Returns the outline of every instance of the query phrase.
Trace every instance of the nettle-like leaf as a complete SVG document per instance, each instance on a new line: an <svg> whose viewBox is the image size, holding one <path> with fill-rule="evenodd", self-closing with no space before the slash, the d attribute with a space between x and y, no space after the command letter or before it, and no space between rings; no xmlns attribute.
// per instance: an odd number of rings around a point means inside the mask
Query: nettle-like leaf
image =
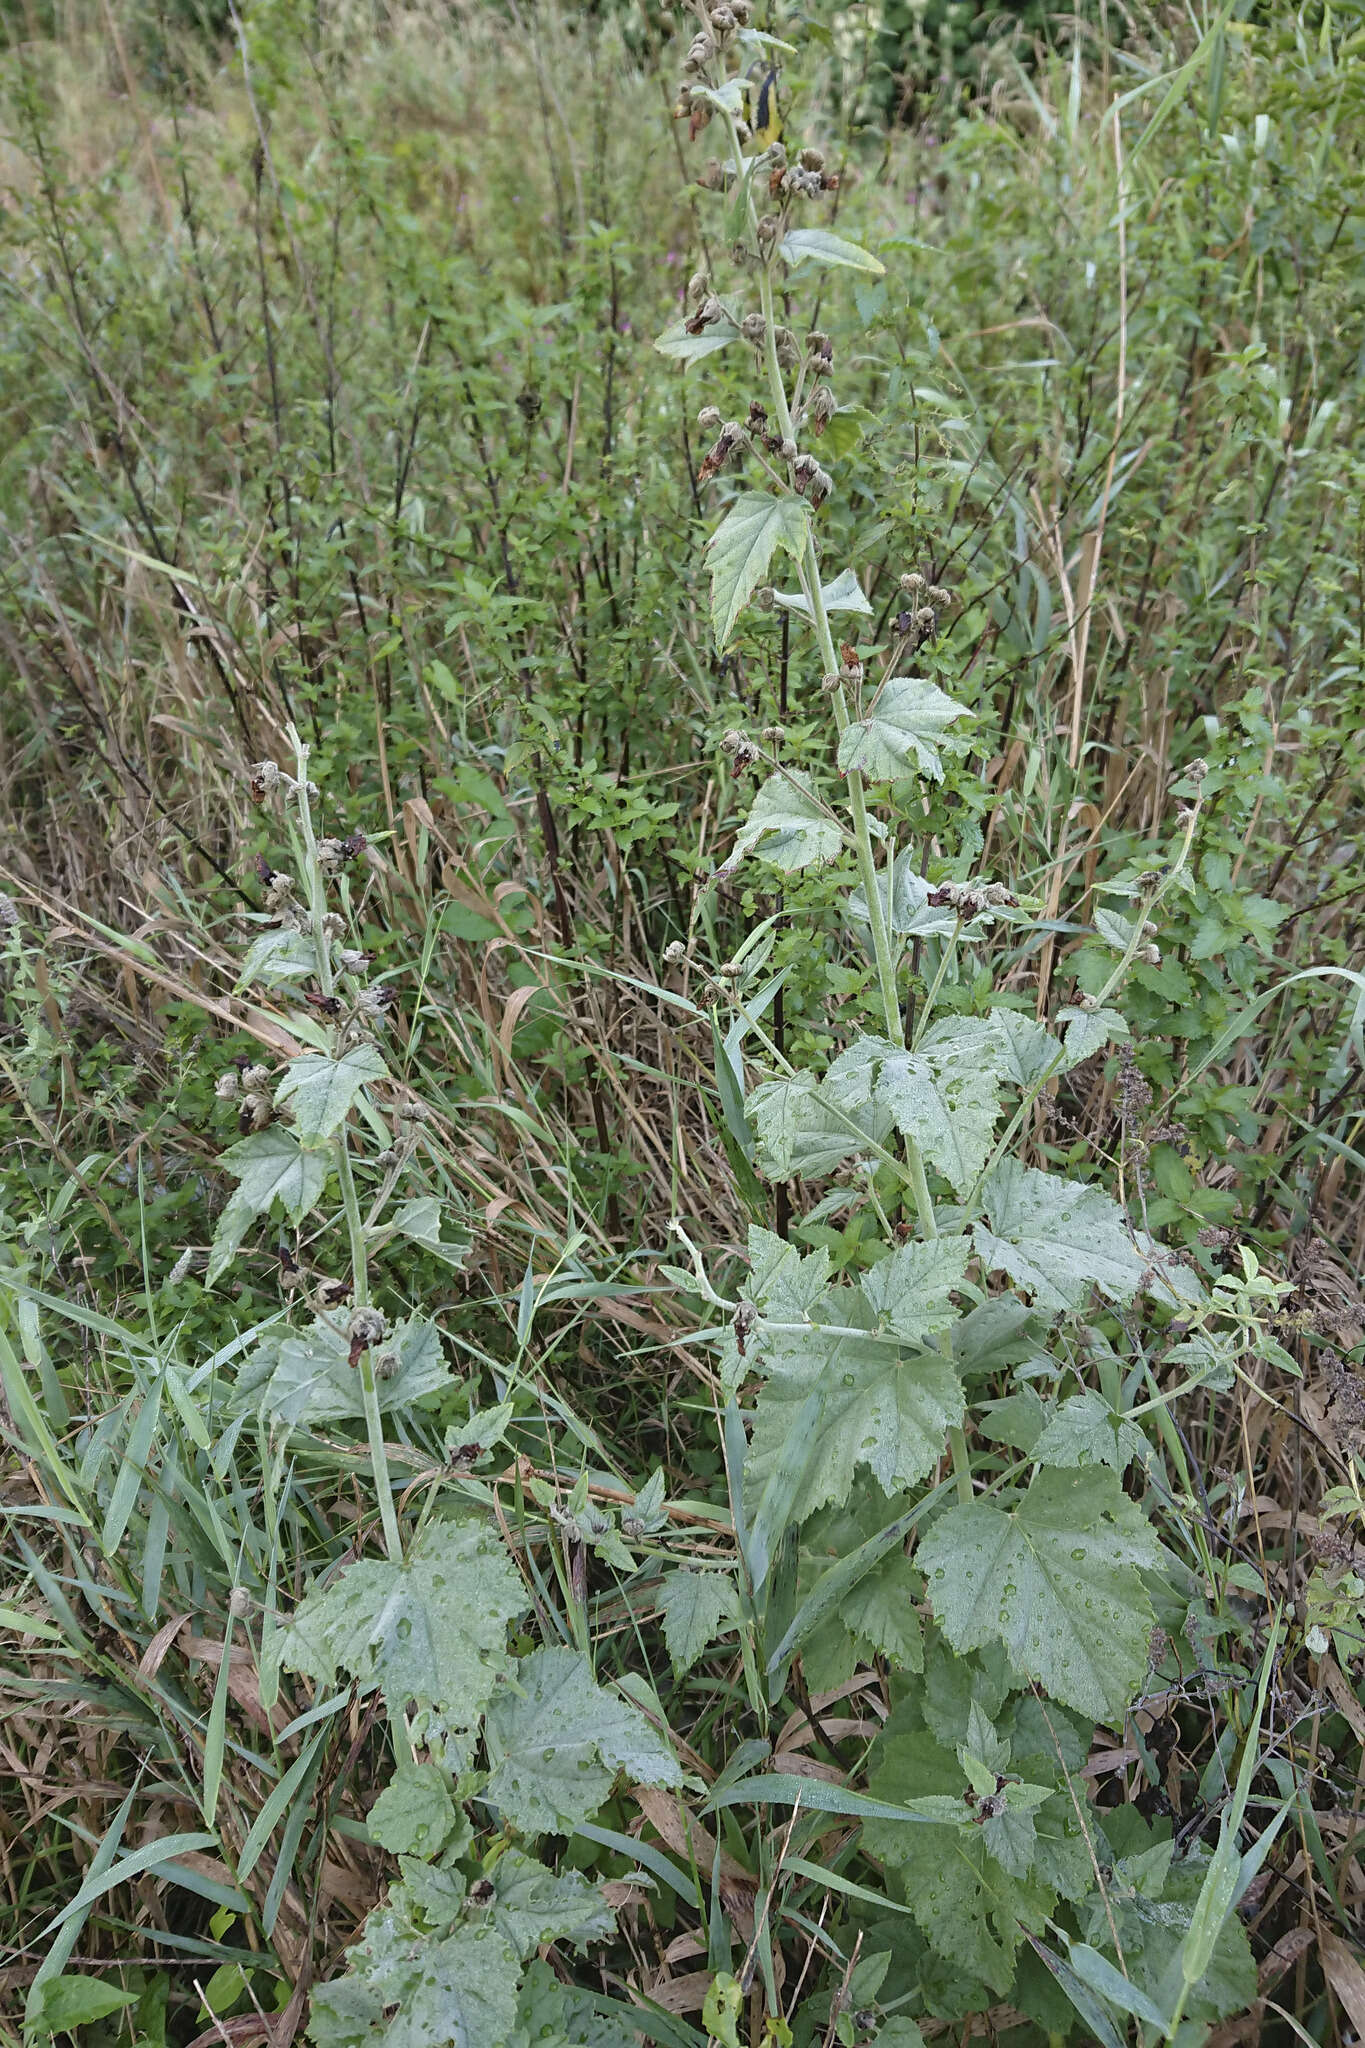
<svg viewBox="0 0 1365 2048"><path fill-rule="evenodd" d="M749 1467L760 1488L779 1461L812 1393L820 1395L820 1408L798 1511L802 1518L827 1504L846 1501L858 1468L867 1467L887 1495L923 1479L942 1455L948 1429L960 1423L964 1410L963 1389L949 1360L937 1353L904 1354L892 1342L827 1335L814 1327L809 1336L775 1338L764 1343L762 1363L769 1377L755 1405Z"/></svg>
<svg viewBox="0 0 1365 2048"><path fill-rule="evenodd" d="M916 678L892 678L881 688L867 717L849 724L839 741L838 767L846 773L856 769L871 781L895 781L918 773L938 782L944 776L941 749L950 728L958 719L974 717L970 708L956 702L928 681Z"/></svg>
<svg viewBox="0 0 1365 2048"><path fill-rule="evenodd" d="M790 268L808 262L851 268L873 277L885 275L885 265L869 251L823 229L793 229L788 232L780 245L780 253Z"/></svg>
<svg viewBox="0 0 1365 2048"><path fill-rule="evenodd" d="M1130 1301L1143 1281L1148 1264L1135 1244L1120 1207L1098 1188L1025 1167L1013 1159L1005 1159L990 1173L981 1194L988 1222L975 1225L974 1237L979 1255L988 1269L1004 1271L1016 1284L1030 1292L1039 1308L1058 1310L1080 1308L1095 1286L1111 1301Z"/></svg>
<svg viewBox="0 0 1365 2048"><path fill-rule="evenodd" d="M868 1037L857 1040L834 1060L820 1088L820 1098L846 1114L873 1123L889 1118L903 1135L913 1140L959 1194L967 1194L986 1162L1000 1105L998 1075L984 1039L979 1059L962 1058L955 1046L936 1046L927 1039L914 1053L892 1045L889 1041Z"/></svg>
<svg viewBox="0 0 1365 2048"><path fill-rule="evenodd" d="M671 1750L638 1709L596 1685L586 1656L564 1648L541 1648L522 1661L516 1669L517 1691L505 1687L489 1706L484 1731L491 1775L481 1796L524 1833L569 1832L592 1815L604 1801L619 1770L646 1784L677 1787L683 1775Z"/></svg>
<svg viewBox="0 0 1365 2048"><path fill-rule="evenodd" d="M1048 1420L1031 1447L1031 1456L1043 1464L1067 1469L1103 1463L1122 1475L1134 1460L1145 1460L1150 1449L1139 1427L1115 1413L1100 1393L1089 1388L1064 1400Z"/></svg>
<svg viewBox="0 0 1365 2048"><path fill-rule="evenodd" d="M366 1558L347 1567L330 1584L309 1593L281 1632L283 1665L332 1687L344 1671L364 1693L380 1689L391 1714L397 1716L411 1702L437 1710L448 1728L471 1728L509 1664L505 1630L528 1605L523 1585L498 1538L480 1522L447 1520L431 1523L415 1538L404 1564Z"/></svg>
<svg viewBox="0 0 1365 2048"><path fill-rule="evenodd" d="M293 1223L298 1224L321 1197L332 1163L330 1152L304 1149L293 1132L274 1125L231 1145L220 1157L220 1163L239 1183L220 1216L205 1279L211 1286L236 1254L252 1222L278 1204Z"/></svg>
<svg viewBox="0 0 1365 2048"><path fill-rule="evenodd" d="M391 1909L370 1914L361 1943L347 1952L348 1972L313 1992L309 2030L315 2048L491 2048L508 2040L517 2019L520 1960L505 1938L494 1926L463 1925L440 1941L416 1939Z"/></svg>
<svg viewBox="0 0 1365 2048"><path fill-rule="evenodd" d="M561 1942L581 1952L592 1942L609 1939L615 1931L615 1917L599 1890L581 1871L569 1868L557 1872L519 1850L509 1849L499 1858L492 1874L493 1896L487 1906L488 1917L522 1957L528 1957L544 1943Z"/></svg>
<svg viewBox="0 0 1365 2048"><path fill-rule="evenodd" d="M679 320L668 327L654 340L653 347L664 356L687 363L704 358L738 339L740 330L734 322L727 316L707 324L698 334L689 334L685 320Z"/></svg>
<svg viewBox="0 0 1365 2048"><path fill-rule="evenodd" d="M738 1600L734 1582L728 1573L684 1570L673 1571L663 1582L656 1596L662 1619L664 1640L675 1674L680 1676L693 1667L716 1636L738 1623Z"/></svg>
<svg viewBox="0 0 1365 2048"><path fill-rule="evenodd" d="M871 616L873 608L852 568L847 568L830 583L822 585L821 592L825 613L854 613ZM774 591L774 601L777 606L795 612L809 620L814 616L811 603L803 591L786 593Z"/></svg>
<svg viewBox="0 0 1365 2048"><path fill-rule="evenodd" d="M362 1089L370 1082L387 1078L385 1063L375 1046L361 1043L335 1058L310 1052L291 1060L275 1092L276 1106L292 1104L296 1128L304 1141L320 1142L331 1136L344 1122Z"/></svg>
<svg viewBox="0 0 1365 2048"><path fill-rule="evenodd" d="M1127 1498L1115 1473L1094 1467L1073 1471L1043 1469L1026 1490L951 1508L937 1520L919 1546L917 1562L924 1573L934 1613L947 1639L960 1654L999 1640L1019 1676L1037 1681L1056 1699L1093 1718L1110 1721L1123 1715L1148 1668L1148 1645L1154 1617L1140 1574L1160 1567L1164 1552L1140 1508Z"/></svg>
<svg viewBox="0 0 1365 2048"><path fill-rule="evenodd" d="M806 502L793 496L780 496L765 492L747 492L735 500L722 523L707 543L712 581L712 621L718 650L724 652L739 614L765 576L775 550L782 549L798 560L805 549L810 517Z"/></svg>
<svg viewBox="0 0 1365 2048"><path fill-rule="evenodd" d="M273 1422L314 1426L340 1420L363 1420L365 1411L359 1373L350 1365L348 1340L340 1330L319 1316L303 1334L272 1332L244 1364L229 1399L232 1412L264 1412ZM396 1325L383 1347L395 1368L376 1378L376 1394L382 1412L392 1411L449 1387L453 1377L444 1356L439 1329L431 1323L415 1319Z"/></svg>
<svg viewBox="0 0 1365 2048"><path fill-rule="evenodd" d="M951 1301L952 1291L962 1285L971 1254L970 1244L964 1237L905 1243L861 1276L861 1289L879 1322L909 1343L919 1344L949 1326L958 1314Z"/></svg>
<svg viewBox="0 0 1365 2048"><path fill-rule="evenodd" d="M842 830L836 818L814 797L809 779L795 771L770 775L757 792L746 821L738 831L730 855L717 871L718 876L729 876L748 852L756 851L761 859L786 872L794 872L815 864L826 864L838 857L842 844Z"/></svg>
<svg viewBox="0 0 1365 2048"><path fill-rule="evenodd" d="M989 1027L999 1049L1002 1077L1020 1088L1030 1088L1052 1073L1060 1073L1071 1062L1059 1043L1041 1022L1019 1011L998 1006L991 1011Z"/></svg>
<svg viewBox="0 0 1365 2048"><path fill-rule="evenodd" d="M842 1110L829 1103L820 1083L808 1075L761 1083L747 1098L744 1109L756 1132L756 1164L772 1179L785 1179L794 1174L813 1176L825 1174L854 1154L882 1145L892 1128L891 1113L869 1104L861 1110Z"/></svg>

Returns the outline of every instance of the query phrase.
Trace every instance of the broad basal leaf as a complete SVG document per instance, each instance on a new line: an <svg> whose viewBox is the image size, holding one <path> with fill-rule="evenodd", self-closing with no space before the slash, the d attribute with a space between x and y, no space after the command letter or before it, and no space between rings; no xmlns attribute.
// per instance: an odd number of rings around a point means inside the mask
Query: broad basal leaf
<svg viewBox="0 0 1365 2048"><path fill-rule="evenodd" d="M1163 1552L1145 1517L1110 1470L1088 1468L1076 1471L1042 1470L1027 1491L955 1507L941 1516L920 1544L916 1559L925 1575L933 1611L949 1642L962 1654L998 1639L1021 1677L1037 1680L1053 1697L1093 1718L1112 1721L1126 1710L1148 1667L1148 1643L1154 1618L1139 1572L1159 1567Z"/></svg>
<svg viewBox="0 0 1365 2048"><path fill-rule="evenodd" d="M890 1112L865 1102L862 1108L842 1110L830 1104L819 1083L806 1074L791 1078L760 1084L747 1099L744 1111L753 1125L757 1139L756 1164L772 1179L785 1179L794 1174L813 1176L827 1173L845 1159L882 1143L893 1127Z"/></svg>
<svg viewBox="0 0 1365 2048"><path fill-rule="evenodd" d="M638 2048L640 2033L632 2021L632 2009L621 2005L605 2013L587 1992L563 1983L546 1962L533 1960L521 1989L516 2028L506 2048Z"/></svg>
<svg viewBox="0 0 1365 2048"><path fill-rule="evenodd" d="M620 1770L649 1785L678 1786L683 1776L672 1752L639 1710L596 1685L587 1658L566 1648L542 1648L520 1662L516 1670L517 1692L505 1686L489 1706L484 1731L491 1774L482 1797L525 1833L570 1832L600 1807Z"/></svg>
<svg viewBox="0 0 1365 2048"><path fill-rule="evenodd" d="M739 337L739 327L726 316L709 324L694 335L688 332L686 322L681 320L672 324L655 339L653 346L662 355L685 363L698 360L724 347Z"/></svg>
<svg viewBox="0 0 1365 2048"><path fill-rule="evenodd" d="M516 2021L520 1961L496 1927L463 1925L440 1941L416 1939L387 1909L370 1915L362 1942L347 1952L348 1972L313 1992L308 2033L316 2048L492 2048L507 2041Z"/></svg>
<svg viewBox="0 0 1365 2048"><path fill-rule="evenodd" d="M870 616L873 609L852 568L847 568L830 583L822 585L821 592L825 613L854 613ZM778 606L798 613L809 620L813 617L812 607L804 592L799 590L795 592L774 592L774 601Z"/></svg>
<svg viewBox="0 0 1365 2048"><path fill-rule="evenodd" d="M308 1594L282 1632L284 1665L333 1687L343 1671L365 1692L381 1690L392 1715L412 1701L437 1709L448 1728L473 1725L507 1665L506 1627L528 1604L522 1583L495 1534L473 1520L431 1522L414 1541L403 1565L369 1558L350 1565L329 1584Z"/></svg>
<svg viewBox="0 0 1365 2048"><path fill-rule="evenodd" d="M931 1470L943 1452L948 1429L961 1421L964 1405L963 1389L949 1361L937 1353L902 1354L894 1344L867 1339L828 1336L815 1328L809 1336L776 1338L765 1344L763 1362L770 1375L755 1406L749 1465L760 1488L779 1459L811 1393L821 1396L813 1453L797 1513L803 1518L825 1504L846 1501L857 1469L865 1465L887 1494L914 1484Z"/></svg>
<svg viewBox="0 0 1365 2048"><path fill-rule="evenodd" d="M871 781L891 781L917 774L941 781L944 767L939 749L952 723L975 715L925 679L892 678L881 688L869 716L848 726L839 743L838 765L845 773L856 769Z"/></svg>
<svg viewBox="0 0 1365 2048"><path fill-rule="evenodd" d="M950 1294L963 1283L971 1249L965 1238L944 1238L904 1244L861 1276L861 1289L879 1322L910 1343L920 1343L949 1325L956 1317Z"/></svg>
<svg viewBox="0 0 1365 2048"><path fill-rule="evenodd" d="M868 1782L872 1797L898 1805L939 1795L964 1817L961 1825L905 1825L876 1819L865 1823L864 1838L868 1852L899 1872L906 1900L932 1946L957 1967L978 1977L1004 1996L1012 1984L1015 1954L1026 1930L1040 1931L1056 1899L1050 1886L1008 1872L991 1852L981 1828L971 1825L963 1770L956 1756L939 1746L927 1731L889 1729L878 1744L878 1763Z"/></svg>
<svg viewBox="0 0 1365 2048"><path fill-rule="evenodd" d="M738 1618L738 1602L734 1582L728 1573L721 1571L702 1572L683 1569L669 1574L656 1595L662 1617L664 1640L675 1674L680 1675L691 1669L720 1632L733 1626Z"/></svg>
<svg viewBox="0 0 1365 2048"><path fill-rule="evenodd" d="M304 1150L292 1132L273 1125L232 1145L221 1156L220 1162L239 1184L221 1214L205 1278L210 1286L230 1264L252 1222L278 1203L292 1222L299 1223L321 1196L332 1164L329 1152Z"/></svg>
<svg viewBox="0 0 1365 2048"><path fill-rule="evenodd" d="M291 1061L274 1095L278 1107L291 1102L297 1131L305 1141L321 1142L341 1126L364 1085L387 1077L387 1070L376 1047L361 1043L335 1058L309 1052Z"/></svg>
<svg viewBox="0 0 1365 2048"><path fill-rule="evenodd" d="M537 1859L511 1848L499 1858L492 1876L494 1891L486 1909L490 1920L524 1958L549 1941L563 1943L581 1952L592 1942L610 1938L615 1930L615 1918L598 1887L576 1869L568 1868L555 1873Z"/></svg>
<svg viewBox="0 0 1365 2048"><path fill-rule="evenodd" d="M840 823L814 798L808 778L796 773L771 775L758 790L746 821L737 834L730 855L717 871L719 877L731 874L748 851L757 850L761 858L788 873L818 863L827 863L837 856L843 843Z"/></svg>
<svg viewBox="0 0 1365 2048"><path fill-rule="evenodd" d="M988 1224L977 1224L974 1234L978 1252L989 1269L1000 1270L1033 1295L1039 1308L1064 1309L1081 1307L1094 1286L1113 1301L1130 1301L1142 1281L1146 1267L1117 1205L1097 1188L1026 1167L1008 1158L993 1170L981 1191Z"/></svg>
<svg viewBox="0 0 1365 2048"><path fill-rule="evenodd" d="M359 1372L349 1364L349 1343L341 1329L318 1317L306 1333L274 1332L246 1360L229 1400L233 1412L264 1412L274 1422L315 1426L340 1420L363 1420L365 1411ZM387 1412L449 1387L453 1377L444 1357L439 1331L433 1323L412 1320L397 1325L378 1353L387 1363L375 1380L380 1411Z"/></svg>
<svg viewBox="0 0 1365 2048"><path fill-rule="evenodd" d="M880 260L865 249L838 236L821 229L793 229L788 232L780 246L780 253L790 268L808 262L851 268L874 277L885 275L885 267Z"/></svg>
<svg viewBox="0 0 1365 2048"><path fill-rule="evenodd" d="M804 553L809 523L809 511L804 499L749 491L734 501L721 525L707 543L712 581L712 621L718 650L725 650L740 611L765 577L774 552L780 548L798 559Z"/></svg>
<svg viewBox="0 0 1365 2048"><path fill-rule="evenodd" d="M995 1067L984 1045L980 1059L968 1060L938 1048L909 1052L878 1038L860 1038L834 1061L819 1090L822 1100L876 1127L888 1116L961 1195L969 1192L988 1157L999 1106L999 1085Z"/></svg>

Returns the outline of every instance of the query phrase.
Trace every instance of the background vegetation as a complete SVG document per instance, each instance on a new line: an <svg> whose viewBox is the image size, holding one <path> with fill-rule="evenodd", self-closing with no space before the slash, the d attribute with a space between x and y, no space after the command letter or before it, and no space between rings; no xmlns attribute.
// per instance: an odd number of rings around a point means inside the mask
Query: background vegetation
<svg viewBox="0 0 1365 2048"><path fill-rule="evenodd" d="M800 1067L841 1043L870 975L831 874L725 864L754 788L739 732L766 732L790 769L827 775L820 670L791 610L751 611L717 652L703 543L717 522L699 405L743 413L754 391L739 349L686 366L651 346L734 236L705 165L724 148L672 116L692 19L674 8L314 7L264 0L226 22L59 3L6 10L0 151L0 1346L6 1535L0 1603L0 2014L10 2036L113 2042L616 2042L1162 2039L1161 1983L1223 1837L1253 1859L1179 2039L1349 2041L1365 2030L1362 1436L1364 547L1359 439L1365 26L1354 8L1026 17L979 68L930 9L757 10L800 48L780 80L789 127L840 174L820 217L886 267L793 275L783 317L830 334L840 408L822 440L827 559L858 566L866 646L889 644L907 570L947 594L915 630L914 669L973 711L972 741L914 794L913 867L936 885L997 881L1029 912L948 952L914 938L908 995L968 1019L995 1001L1048 1025L1109 976L1103 919L1173 856L1176 802L1203 793L1188 866L1122 993L1128 1027L1038 1094L1021 1133L1029 1163L1105 1187L1226 1304L1217 1374L1191 1361L1180 1316L1089 1304L1065 1382L1128 1415L1127 1468L1174 1566L1141 1700L1042 1734L1019 1674L950 1656L900 1546L853 1598L826 1575L884 1526L871 1480L774 1542L786 1606L761 1603L726 1398L742 1378L703 1285L736 1294L753 1225L857 1278L882 1240L846 1175L760 1180L742 1102L763 1032ZM458 1531L473 1618L506 1615L524 1701L578 1659L539 1769L577 1745L592 1801L464 1792L521 1754L505 1696L483 1732L403 1719L422 1684L281 1642L283 1617L382 1552L394 1512L422 1564ZM928 1878L863 1798L946 1794L915 1742L952 1762L975 1710L1039 1766L1088 1847L1065 1897L972 1895L931 1925L907 1909ZM313 1215L297 1189L210 1265L246 1143L273 1131L271 1091L308 1047L344 1054L357 1019L381 1044L385 1079L342 1104L335 1200ZM1056 1387L1008 1344L973 1383L966 1447L983 1494L1031 1457ZM487 1946L435 1989L411 1960L483 1934L517 1956L509 2007ZM394 1388L345 1346L367 1296L388 1320ZM805 1632L770 1697L766 1661L798 1614ZM316 786L311 803L263 781L263 761ZM325 913L360 967L316 953ZM403 1197L357 1252L356 1215Z"/></svg>

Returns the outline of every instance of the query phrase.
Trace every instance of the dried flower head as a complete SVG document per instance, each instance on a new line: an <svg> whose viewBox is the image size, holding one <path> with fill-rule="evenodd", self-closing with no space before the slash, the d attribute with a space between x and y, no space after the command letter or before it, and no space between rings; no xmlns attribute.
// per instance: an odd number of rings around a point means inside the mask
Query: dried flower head
<svg viewBox="0 0 1365 2048"><path fill-rule="evenodd" d="M669 965L676 965L681 963L688 957L686 944L680 940L674 940L667 945L662 956L665 963Z"/></svg>
<svg viewBox="0 0 1365 2048"><path fill-rule="evenodd" d="M247 771L249 792L253 801L260 802L278 789L281 781L281 772L275 761L263 760L251 766Z"/></svg>
<svg viewBox="0 0 1365 2048"><path fill-rule="evenodd" d="M805 423L817 437L822 435L837 409L835 398L828 384L821 383L815 386L806 402L804 409Z"/></svg>
<svg viewBox="0 0 1365 2048"><path fill-rule="evenodd" d="M917 597L927 589L926 578L918 572L909 572L899 577L899 587L902 593L911 597Z"/></svg>
<svg viewBox="0 0 1365 2048"><path fill-rule="evenodd" d="M246 1066L242 1073L242 1086L249 1091L259 1091L268 1087L270 1082L270 1069L263 1064L253 1063Z"/></svg>
<svg viewBox="0 0 1365 2048"><path fill-rule="evenodd" d="M386 1321L382 1311L372 1306L361 1306L353 1311L348 1323L347 1332L353 1351L368 1349L382 1342L386 1333Z"/></svg>
<svg viewBox="0 0 1365 2048"><path fill-rule="evenodd" d="M699 410L696 420L697 427L704 432L714 432L721 427L723 418L721 411L715 405L706 405Z"/></svg>
<svg viewBox="0 0 1365 2048"><path fill-rule="evenodd" d="M238 1128L244 1136L265 1129L271 1121L273 1108L269 1095L257 1092L250 1092L243 1095L238 1110Z"/></svg>
<svg viewBox="0 0 1365 2048"><path fill-rule="evenodd" d="M8 931L17 929L21 921L19 910L11 898L4 893L0 893L0 931Z"/></svg>
<svg viewBox="0 0 1365 2048"><path fill-rule="evenodd" d="M239 1075L235 1069L229 1068L219 1075L214 1085L214 1095L218 1101L229 1102L235 1099L239 1093L240 1083Z"/></svg>

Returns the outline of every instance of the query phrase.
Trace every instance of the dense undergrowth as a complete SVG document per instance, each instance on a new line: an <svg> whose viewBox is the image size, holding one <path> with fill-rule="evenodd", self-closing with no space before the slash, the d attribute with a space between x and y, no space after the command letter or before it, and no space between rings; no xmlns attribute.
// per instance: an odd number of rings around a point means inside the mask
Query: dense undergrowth
<svg viewBox="0 0 1365 2048"><path fill-rule="evenodd" d="M1364 112L1356 15L1143 16L1011 69L975 104L948 88L890 133L875 13L494 8L332 14L261 0L222 49L131 9L16 30L3 60L0 567L0 1341L6 1538L0 1604L0 2013L11 2037L115 2042L700 2043L1357 2039L1365 2026L1362 1634L1362 808L1365 605L1358 410ZM787 151L737 130L775 60Z"/></svg>

